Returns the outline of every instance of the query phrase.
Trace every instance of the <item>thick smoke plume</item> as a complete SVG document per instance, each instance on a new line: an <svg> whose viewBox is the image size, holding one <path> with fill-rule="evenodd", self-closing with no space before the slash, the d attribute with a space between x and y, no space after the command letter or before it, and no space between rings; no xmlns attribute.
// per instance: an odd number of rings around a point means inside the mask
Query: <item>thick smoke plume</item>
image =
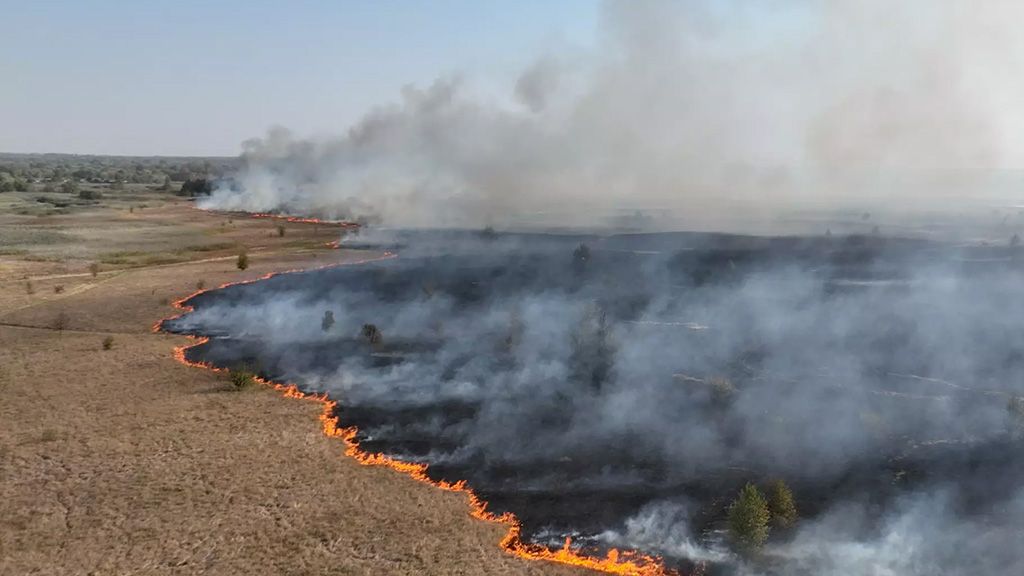
<svg viewBox="0 0 1024 576"><path fill-rule="evenodd" d="M197 310L169 324L170 329L216 336L194 353L220 365L256 364L267 374L338 398L341 422L359 426L364 448L431 464L431 473L448 480L466 479L497 511L511 510L524 521L525 536L558 547L566 535L593 546L624 546L663 556L683 567L703 561L731 573L810 575L834 574L954 575L970 565L978 576L998 576L1024 562L1016 542L1024 530L1019 511L1024 485L1024 430L1022 258L1020 247L970 247L876 237L759 238L687 233L585 237L448 232L408 232L391 237L401 255L385 263L292 275L202 295L193 302ZM780 532L756 563L734 553L724 535L725 508L743 484L781 477L792 485L803 521L793 533ZM371 323L382 339L366 338Z"/></svg>
<svg viewBox="0 0 1024 576"><path fill-rule="evenodd" d="M1024 55L1024 37L1019 32L1024 6L1013 0L909 0L896 3L878 0L740 2L736 0L673 2L613 0L605 3L598 46L583 57L544 53L510 85L506 100L480 99L458 76L442 78L428 87L406 87L397 103L379 106L339 138L303 139L279 128L244 144L243 169L204 204L208 207L260 211L276 210L371 220L404 226L520 226L532 224L599 224L619 210L639 210L665 219L652 224L709 228L739 227L798 210L852 206L879 211L935 209L939 199L959 198L958 210L973 201L995 201L1008 190L1007 176L996 171L1024 167L1024 83L1018 69Z"/></svg>

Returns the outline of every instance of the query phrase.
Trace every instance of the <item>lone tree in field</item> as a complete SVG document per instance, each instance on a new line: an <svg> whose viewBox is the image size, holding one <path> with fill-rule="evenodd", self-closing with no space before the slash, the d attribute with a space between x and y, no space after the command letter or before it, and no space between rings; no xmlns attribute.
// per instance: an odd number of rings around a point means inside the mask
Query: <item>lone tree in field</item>
<svg viewBox="0 0 1024 576"><path fill-rule="evenodd" d="M247 269L249 264L248 259L247 252L243 251L239 253L237 260L236 265L238 269L243 271Z"/></svg>
<svg viewBox="0 0 1024 576"><path fill-rule="evenodd" d="M776 479L769 483L766 490L769 511L771 516L771 521L773 526L780 529L784 529L792 527L797 522L798 514L795 504L792 492L786 483L780 479Z"/></svg>
<svg viewBox="0 0 1024 576"><path fill-rule="evenodd" d="M324 313L321 325L322 330L325 332L329 331L335 323L333 312L327 309Z"/></svg>
<svg viewBox="0 0 1024 576"><path fill-rule="evenodd" d="M93 278L97 277L99 270L99 264L95 262L91 263L90 263L88 268L90 273Z"/></svg>
<svg viewBox="0 0 1024 576"><path fill-rule="evenodd" d="M363 324L361 331L362 336L364 337L371 346L376 347L382 343L382 334L375 324L368 324Z"/></svg>
<svg viewBox="0 0 1024 576"><path fill-rule="evenodd" d="M729 507L728 518L729 534L734 543L741 551L750 552L760 549L767 540L770 530L770 513L767 502L753 483L747 483Z"/></svg>

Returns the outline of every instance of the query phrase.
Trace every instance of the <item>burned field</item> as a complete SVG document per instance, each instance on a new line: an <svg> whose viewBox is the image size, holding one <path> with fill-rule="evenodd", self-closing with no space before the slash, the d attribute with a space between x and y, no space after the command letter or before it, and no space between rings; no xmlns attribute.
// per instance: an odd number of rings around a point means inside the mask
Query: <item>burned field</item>
<svg viewBox="0 0 1024 576"><path fill-rule="evenodd" d="M1024 533L1024 380L1024 303L1018 295L1024 276L1024 257L1011 247L959 247L917 240L872 238L762 238L683 233L598 237L457 232L410 232L361 242L398 251L396 259L279 276L199 294L186 303L195 310L163 324L168 331L211 337L187 352L189 359L231 368L244 367L334 398L341 425L358 427L361 449L429 465L429 475L436 480L465 480L495 513L512 512L521 522L524 540L557 548L570 536L573 546L597 555L615 547L660 556L670 568L718 573L857 574L887 569L899 574L1010 573L1024 564L1016 543ZM763 486L782 479L793 492L799 519L774 527L757 553L737 547L728 519L731 504L746 483Z"/></svg>

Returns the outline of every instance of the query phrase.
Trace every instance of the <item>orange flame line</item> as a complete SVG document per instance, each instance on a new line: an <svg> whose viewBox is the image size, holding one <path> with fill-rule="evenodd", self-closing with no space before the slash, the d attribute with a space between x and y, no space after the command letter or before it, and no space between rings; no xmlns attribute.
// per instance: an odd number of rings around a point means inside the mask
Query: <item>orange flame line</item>
<svg viewBox="0 0 1024 576"><path fill-rule="evenodd" d="M522 525L511 511L498 515L487 510L488 504L473 491L464 480L453 482L432 480L427 474L428 464L401 461L381 453L364 452L359 446L356 427L342 427L333 412L337 402L328 398L327 394L314 394L301 391L295 384L273 382L256 376L257 381L281 393L284 397L318 402L322 408L319 418L325 436L342 440L346 447L345 454L364 466L384 466L446 491L466 494L472 517L488 522L502 524L509 529L498 545L505 551L517 557L533 561L544 561L580 567L611 574L626 576L674 576L676 572L665 567L661 559L634 551L610 549L605 557L591 556L573 548L571 538L567 537L562 548L554 550L542 545L524 542L521 538ZM173 358L186 365L224 373L229 370L204 362L195 362L187 359L186 352L190 349L208 342L209 338L189 336L194 343L173 348ZM255 279L222 284L218 289L234 285L249 284L279 275L349 264L356 264L395 257L391 252L381 257L352 262L326 265L304 270L299 269L267 274ZM194 309L184 302L208 290L199 290L172 303L183 312L158 322L153 328L154 332L160 331L163 322L179 317Z"/></svg>
<svg viewBox="0 0 1024 576"><path fill-rule="evenodd" d="M315 218L292 216L271 213L245 212L244 215L254 218L283 220L288 222L295 223L315 224L345 228L360 228L359 224L354 222L335 220L324 220Z"/></svg>

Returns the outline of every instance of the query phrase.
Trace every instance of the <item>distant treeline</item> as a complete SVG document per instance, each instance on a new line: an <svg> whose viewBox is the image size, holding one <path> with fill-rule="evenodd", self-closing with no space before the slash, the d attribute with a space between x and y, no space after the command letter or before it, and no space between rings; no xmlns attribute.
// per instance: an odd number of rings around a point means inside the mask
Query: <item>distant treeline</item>
<svg viewBox="0 0 1024 576"><path fill-rule="evenodd" d="M234 171L237 162L237 158L209 157L128 157L51 154L0 154L0 191L27 189L33 184L61 183L70 182L100 184L156 184L169 191L177 189L171 182L191 183L188 190L181 191L182 195L194 195L192 191L206 190L210 180L221 178Z"/></svg>

